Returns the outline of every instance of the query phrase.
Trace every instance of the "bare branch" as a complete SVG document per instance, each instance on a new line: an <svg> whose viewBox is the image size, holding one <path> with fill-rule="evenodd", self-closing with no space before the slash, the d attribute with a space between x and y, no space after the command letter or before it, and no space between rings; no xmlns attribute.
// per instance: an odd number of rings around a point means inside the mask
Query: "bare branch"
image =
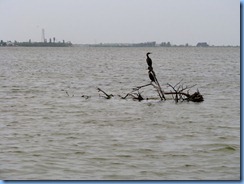
<svg viewBox="0 0 244 184"><path fill-rule="evenodd" d="M135 91L140 89L144 87L146 87L150 85L152 85L152 83L151 83L144 85L136 87L137 88L133 88L134 91L135 89Z"/></svg>
<svg viewBox="0 0 244 184"><path fill-rule="evenodd" d="M127 95L123 97L119 95L122 99L126 99L129 95L130 96L134 99L132 100L136 100L141 101L145 99L142 97L140 92L138 90L138 93L131 93L125 94Z"/></svg>
<svg viewBox="0 0 244 184"><path fill-rule="evenodd" d="M103 96L104 98L109 99L114 96L112 95L114 94L110 94L110 95L106 93L106 92L99 88L97 88L98 92L100 92L100 91L105 95L107 96Z"/></svg>
<svg viewBox="0 0 244 184"><path fill-rule="evenodd" d="M182 78L174 87L174 88L178 85L184 80Z"/></svg>

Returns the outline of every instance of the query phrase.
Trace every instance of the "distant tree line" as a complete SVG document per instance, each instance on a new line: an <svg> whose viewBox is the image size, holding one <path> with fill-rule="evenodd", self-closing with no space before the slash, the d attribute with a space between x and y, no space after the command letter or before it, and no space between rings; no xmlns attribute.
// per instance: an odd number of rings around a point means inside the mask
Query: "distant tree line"
<svg viewBox="0 0 244 184"><path fill-rule="evenodd" d="M7 46L7 43L2 40L0 42L0 46Z"/></svg>
<svg viewBox="0 0 244 184"><path fill-rule="evenodd" d="M173 45L169 42L162 42L162 43L158 45L161 47L188 47L189 45L187 42L184 46L183 44L179 45Z"/></svg>
<svg viewBox="0 0 244 184"><path fill-rule="evenodd" d="M163 42L158 46L165 47L171 47L171 43L169 42L165 43L167 42Z"/></svg>
<svg viewBox="0 0 244 184"><path fill-rule="evenodd" d="M5 42L2 40L0 42L0 46L14 46L31 47L68 47L72 46L72 43L70 42L65 42L63 39L63 42L55 42L55 39L54 42L48 41L50 42L31 42L31 38L28 42L19 42L15 41L13 42L9 41Z"/></svg>

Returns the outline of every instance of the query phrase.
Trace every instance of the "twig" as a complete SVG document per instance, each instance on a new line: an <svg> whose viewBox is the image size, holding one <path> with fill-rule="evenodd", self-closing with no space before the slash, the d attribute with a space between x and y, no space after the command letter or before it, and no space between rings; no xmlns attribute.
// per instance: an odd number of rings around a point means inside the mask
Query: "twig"
<svg viewBox="0 0 244 184"><path fill-rule="evenodd" d="M182 78L174 87L174 88L178 85L184 80Z"/></svg>
<svg viewBox="0 0 244 184"><path fill-rule="evenodd" d="M107 96L104 98L109 99L114 96L112 95L114 94L110 94L110 95L103 91L102 89L98 88L97 89L99 93L100 91Z"/></svg>
<svg viewBox="0 0 244 184"><path fill-rule="evenodd" d="M150 85L152 85L152 81L151 83L145 85L139 86L135 88L132 89L135 90L135 91L140 89L141 88L146 87Z"/></svg>

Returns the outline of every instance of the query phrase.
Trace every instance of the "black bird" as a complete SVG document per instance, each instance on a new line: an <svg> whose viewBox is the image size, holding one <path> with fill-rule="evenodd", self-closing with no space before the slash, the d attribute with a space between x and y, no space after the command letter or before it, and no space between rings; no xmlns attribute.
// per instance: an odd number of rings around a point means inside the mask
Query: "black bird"
<svg viewBox="0 0 244 184"><path fill-rule="evenodd" d="M152 61L150 57L149 58L149 54L151 54L149 51L146 55L147 57L146 61L149 67L152 67Z"/></svg>
<svg viewBox="0 0 244 184"><path fill-rule="evenodd" d="M149 71L153 71L153 67L150 67L149 65L148 69Z"/></svg>
<svg viewBox="0 0 244 184"><path fill-rule="evenodd" d="M149 71L148 74L149 72L149 77L152 82L155 82L155 78L152 72Z"/></svg>

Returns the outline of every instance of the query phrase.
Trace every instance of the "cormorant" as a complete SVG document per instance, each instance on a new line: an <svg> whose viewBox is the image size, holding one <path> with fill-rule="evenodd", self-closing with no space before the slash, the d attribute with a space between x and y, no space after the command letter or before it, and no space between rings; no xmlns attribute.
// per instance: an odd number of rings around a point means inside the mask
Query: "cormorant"
<svg viewBox="0 0 244 184"><path fill-rule="evenodd" d="M148 74L149 72L149 77L152 82L155 82L155 78L153 74L151 74L153 73L149 71Z"/></svg>
<svg viewBox="0 0 244 184"><path fill-rule="evenodd" d="M153 71L153 67L150 67L149 65L148 69L149 71Z"/></svg>
<svg viewBox="0 0 244 184"><path fill-rule="evenodd" d="M149 51L146 55L147 57L146 61L149 67L152 67L152 61L150 57L149 58L149 54L151 54Z"/></svg>

